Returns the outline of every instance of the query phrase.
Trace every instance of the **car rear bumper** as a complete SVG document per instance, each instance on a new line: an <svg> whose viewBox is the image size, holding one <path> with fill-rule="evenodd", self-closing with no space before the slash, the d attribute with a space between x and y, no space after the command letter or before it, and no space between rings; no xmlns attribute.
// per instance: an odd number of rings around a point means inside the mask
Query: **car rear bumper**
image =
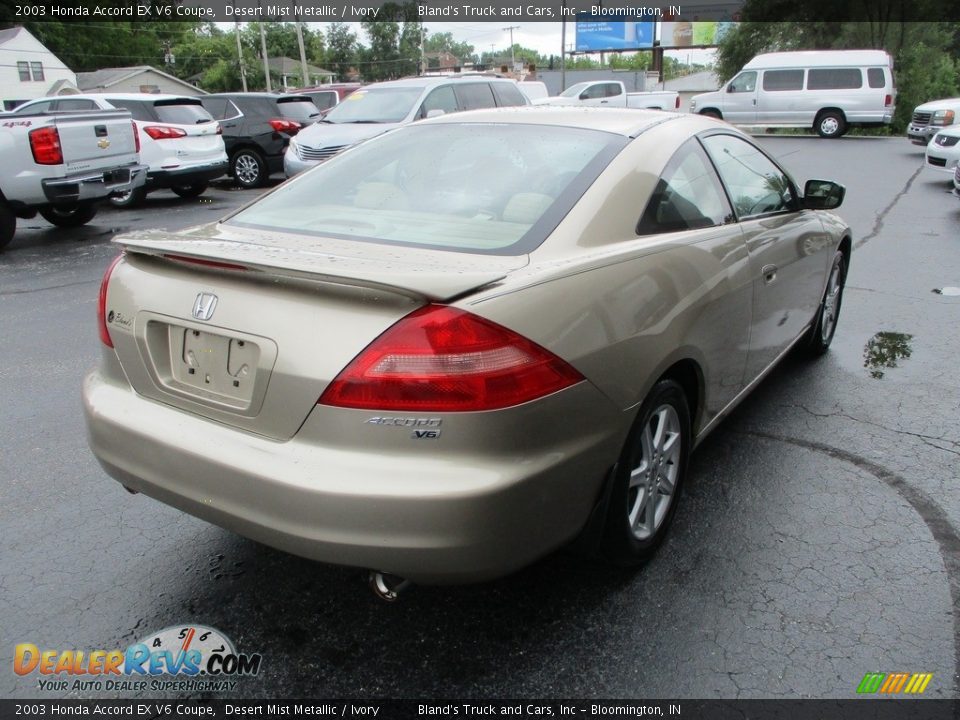
<svg viewBox="0 0 960 720"><path fill-rule="evenodd" d="M150 170L147 177L147 185L149 189L169 188L174 186L187 185L210 181L226 174L228 170L228 164L225 154L223 159L213 163L189 166L184 168Z"/></svg>
<svg viewBox="0 0 960 720"><path fill-rule="evenodd" d="M425 583L474 582L508 574L569 541L583 528L599 494L605 473L621 439L596 433L587 441L580 432L579 447L559 447L556 452L507 457L500 462L463 456L456 461L424 448L424 452L365 451L319 445L299 436L280 442L230 428L138 396L132 389L95 371L84 380L83 400L91 448L104 469L122 484L200 518L281 550L328 563L377 569ZM583 387L562 402L582 402L592 387Z"/></svg>
<svg viewBox="0 0 960 720"><path fill-rule="evenodd" d="M41 182L44 196L51 205L67 205L104 199L115 193L122 193L140 187L145 183L147 175L147 165L134 164L125 166L53 179L46 179Z"/></svg>

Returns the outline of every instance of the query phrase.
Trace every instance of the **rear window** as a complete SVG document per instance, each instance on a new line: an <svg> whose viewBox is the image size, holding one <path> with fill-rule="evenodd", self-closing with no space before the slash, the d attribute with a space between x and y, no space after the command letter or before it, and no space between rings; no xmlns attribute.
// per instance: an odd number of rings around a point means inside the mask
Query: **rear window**
<svg viewBox="0 0 960 720"><path fill-rule="evenodd" d="M780 91L803 90L804 70L800 69L792 70L772 70L764 72L762 84L765 91Z"/></svg>
<svg viewBox="0 0 960 720"><path fill-rule="evenodd" d="M883 68L869 68L867 72L869 87L877 89L885 87L885 76Z"/></svg>
<svg viewBox="0 0 960 720"><path fill-rule="evenodd" d="M193 101L177 100L175 101L154 101L154 108L160 121L168 123L189 125L213 122L213 117L202 105L199 100Z"/></svg>
<svg viewBox="0 0 960 720"><path fill-rule="evenodd" d="M812 69L808 70L807 88L811 90L828 89L855 89L863 87L863 79L861 70L857 68L836 68L834 69Z"/></svg>
<svg viewBox="0 0 960 720"><path fill-rule="evenodd" d="M288 98L279 98L277 101L278 108L282 117L289 119L300 121L306 121L313 120L319 117L320 111L311 99L306 97L290 97Z"/></svg>
<svg viewBox="0 0 960 720"><path fill-rule="evenodd" d="M414 124L366 142L330 160L230 217L226 224L379 244L423 247L460 252L513 255L529 252L543 241L629 139L600 131L573 128L459 123L426 125Z"/></svg>

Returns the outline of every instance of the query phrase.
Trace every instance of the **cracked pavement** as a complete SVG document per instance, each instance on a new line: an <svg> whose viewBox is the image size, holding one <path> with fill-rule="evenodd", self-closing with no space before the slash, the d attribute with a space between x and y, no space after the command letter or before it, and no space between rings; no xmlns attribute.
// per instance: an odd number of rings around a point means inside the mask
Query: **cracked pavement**
<svg viewBox="0 0 960 720"><path fill-rule="evenodd" d="M852 697L865 672L933 672L925 697L960 697L957 674L960 597L959 385L954 360L960 353L960 298L937 295L932 289L960 285L960 201L948 194L946 181L922 168L922 151L901 139L769 137L760 140L802 182L813 177L837 179L849 188L841 214L853 227L856 246L834 347L817 362L790 357L697 449L673 532L653 561L637 572L600 567L561 552L507 579L474 587L414 588L391 606L374 599L357 570L320 565L255 544L143 497L129 495L103 473L86 447L79 400L79 381L100 353L94 323L97 282L114 253L107 240L118 229L159 226L178 228L216 218L253 195L218 187L200 202L153 194L144 208L124 213L104 208L91 227L55 232L42 220L20 221L20 235L0 258L0 398L0 521L4 529L0 583L3 630L0 691L6 697L52 697L37 690L36 677L19 678L10 671L14 643L32 642L49 649L114 649L170 624L201 623L221 629L244 652L261 652L265 661L260 676L240 682L237 697L404 697L819 698ZM877 380L864 365L864 347L880 331L909 334L911 354Z"/></svg>

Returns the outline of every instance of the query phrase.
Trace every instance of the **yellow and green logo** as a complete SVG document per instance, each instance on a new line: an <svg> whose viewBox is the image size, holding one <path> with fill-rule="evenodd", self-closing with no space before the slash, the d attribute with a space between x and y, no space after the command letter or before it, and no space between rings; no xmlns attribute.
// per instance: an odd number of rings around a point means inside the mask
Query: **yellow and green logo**
<svg viewBox="0 0 960 720"><path fill-rule="evenodd" d="M856 690L857 694L922 694L933 677L933 673L904 673L866 673Z"/></svg>

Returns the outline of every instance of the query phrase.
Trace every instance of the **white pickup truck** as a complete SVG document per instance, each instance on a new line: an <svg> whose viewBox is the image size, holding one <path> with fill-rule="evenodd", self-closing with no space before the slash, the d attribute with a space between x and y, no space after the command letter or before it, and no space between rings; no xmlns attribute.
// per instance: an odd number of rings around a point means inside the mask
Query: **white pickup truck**
<svg viewBox="0 0 960 720"><path fill-rule="evenodd" d="M564 90L560 95L534 100L533 105L578 106L622 107L641 109L676 110L680 108L679 93L671 91L654 91L627 93L624 85L621 81L599 80L578 83Z"/></svg>
<svg viewBox="0 0 960 720"><path fill-rule="evenodd" d="M75 227L89 222L96 213L96 202L116 193L127 192L145 183L147 167L139 162L139 142L129 111L114 110L66 113L49 112L22 116L0 115L0 209L0 250L14 238L16 218L32 218L39 212L46 220L59 227Z"/></svg>

